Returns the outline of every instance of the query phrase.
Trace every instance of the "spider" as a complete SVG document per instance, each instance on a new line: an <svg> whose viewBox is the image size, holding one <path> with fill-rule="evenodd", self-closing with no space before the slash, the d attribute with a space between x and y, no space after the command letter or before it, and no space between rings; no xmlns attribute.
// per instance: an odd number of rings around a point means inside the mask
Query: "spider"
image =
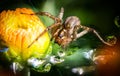
<svg viewBox="0 0 120 76"><path fill-rule="evenodd" d="M54 20L54 23L50 26L48 26L42 33L41 32L37 38L36 36L36 39L31 42L32 43L28 45L28 48L32 46L33 43L34 45L34 42L38 40L44 33L50 30L51 30L52 39L54 39L56 43L57 43L64 48L70 44L68 43L72 43L71 42L76 40L77 39L90 32L92 32L105 44L111 46L116 43L115 42L115 41L112 43L105 41L103 39L98 33L95 29L85 26L81 25L80 20L77 16L73 16L67 17L65 21L63 22L62 20L64 12L64 8L61 8L61 10L58 16L56 17L47 12L39 12L32 14L29 15L37 15L46 16ZM80 32L77 31L80 29L84 30Z"/></svg>

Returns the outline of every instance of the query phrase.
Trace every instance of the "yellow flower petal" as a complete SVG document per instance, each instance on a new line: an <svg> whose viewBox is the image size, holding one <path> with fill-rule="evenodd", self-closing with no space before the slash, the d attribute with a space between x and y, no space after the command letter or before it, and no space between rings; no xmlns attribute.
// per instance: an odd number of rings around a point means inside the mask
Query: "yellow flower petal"
<svg viewBox="0 0 120 76"><path fill-rule="evenodd" d="M37 41L29 48L26 47L39 35L39 34L43 32L46 28L41 21L38 16L34 15L28 15L34 13L31 9L23 8L18 8L15 10L10 10L4 11L0 13L0 38L6 42L5 44L9 47L9 51L6 52L7 56L11 59L15 58L19 56L21 59L25 60L32 56L39 57L39 58L45 55L48 49L50 42L50 38L48 34L48 32L47 32L42 36L40 37L38 41ZM25 14L20 14L22 13L27 13Z"/></svg>

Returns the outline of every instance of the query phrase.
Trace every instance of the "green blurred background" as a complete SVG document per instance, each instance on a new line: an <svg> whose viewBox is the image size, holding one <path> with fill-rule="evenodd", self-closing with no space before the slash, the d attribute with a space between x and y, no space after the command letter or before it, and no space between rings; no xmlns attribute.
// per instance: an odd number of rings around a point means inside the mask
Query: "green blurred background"
<svg viewBox="0 0 120 76"><path fill-rule="evenodd" d="M102 0L1 0L0 3L0 11L6 10L9 9L13 9L21 7L31 8L32 9L36 12L42 11L51 13L52 14L56 16L57 16L59 12L61 7L63 7L65 11L64 12L63 22L68 16L74 16L72 15L79 17L81 21L81 24L87 26L91 27L97 30L104 39L108 36L111 35L118 35L119 33L119 28L115 25L114 21L116 16L120 16L119 6L120 4L117 0L110 1ZM71 68L76 67L84 66L88 66L92 64L91 60L88 57L87 59L85 53L88 53L89 51L94 49L98 47L98 43L100 45L101 43L94 34L90 33L89 34L84 36L71 44L69 48L73 53L74 51L73 55L69 56L67 56L65 62L62 63L62 64L55 66L53 66L50 72L46 73L39 73L32 70L31 71L31 76L69 76L79 76L79 74L75 74L71 72ZM42 18L44 24L47 26L52 25L50 24L54 22L52 20L46 17L41 17L41 20ZM93 73L82 75L85 76L94 76L94 72L91 72ZM5 63L1 62L0 63L2 65ZM77 52L76 50L77 48Z"/></svg>
<svg viewBox="0 0 120 76"><path fill-rule="evenodd" d="M113 33L111 32L115 31L116 26L114 26L114 18L119 15L119 2L116 0L112 1L98 0L1 0L0 3L0 11L4 10L5 9L13 9L19 7L26 7L31 8L37 12L38 11L45 11L49 12L54 15L58 15L59 11L61 7L64 7L65 11L64 15L64 19L69 16L70 16L74 15L79 17L81 21L82 24L95 27L99 30L99 32L107 34L105 33Z"/></svg>

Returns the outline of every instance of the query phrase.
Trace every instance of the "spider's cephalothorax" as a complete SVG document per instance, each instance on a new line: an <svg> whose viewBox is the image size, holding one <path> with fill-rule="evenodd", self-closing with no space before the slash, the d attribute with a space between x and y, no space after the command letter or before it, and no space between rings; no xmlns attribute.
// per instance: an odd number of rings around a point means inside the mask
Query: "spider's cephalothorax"
<svg viewBox="0 0 120 76"><path fill-rule="evenodd" d="M62 18L64 13L64 9L62 7L61 10L58 16L59 17L56 17L47 12L39 12L34 14L30 14L32 15L39 14L37 15L47 16L53 19L54 21L54 25L53 23L50 27L49 25L46 30L44 30L41 34L40 33L38 37L36 37L36 39L32 42L31 43L28 47L29 48L34 42L38 40L40 36L44 34L46 31L51 30L52 39L54 39L56 43L57 43L64 48L72 41L76 40L77 38L81 37L89 32L93 32L103 43L108 45L111 46L116 43L116 38L113 39L115 40L111 43L104 41L102 38L95 29L85 26L82 26L80 23L80 21L78 17L74 16L67 17L65 21L62 22ZM77 31L80 29L82 29L82 31L80 32Z"/></svg>
<svg viewBox="0 0 120 76"><path fill-rule="evenodd" d="M60 25L59 29L56 29L55 33L54 31L52 35L55 40L55 42L56 42L63 47L66 47L69 43L77 38L77 31L80 27L79 24L80 26L80 22L79 18L78 18L76 16L72 16L68 17L65 21L66 22L63 22L61 26Z"/></svg>

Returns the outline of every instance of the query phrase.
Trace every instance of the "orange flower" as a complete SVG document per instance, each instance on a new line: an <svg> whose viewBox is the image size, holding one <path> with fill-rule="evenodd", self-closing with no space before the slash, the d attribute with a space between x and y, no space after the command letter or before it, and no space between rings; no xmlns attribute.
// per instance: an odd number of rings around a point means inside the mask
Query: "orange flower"
<svg viewBox="0 0 120 76"><path fill-rule="evenodd" d="M120 39L118 36L117 40L118 39L116 44L113 46L109 46L105 45L100 48L97 49L96 54L94 58L94 62L96 63L97 76L119 76L120 74L120 69L119 71L120 63Z"/></svg>
<svg viewBox="0 0 120 76"><path fill-rule="evenodd" d="M47 32L39 38L39 40L34 43L31 47L27 48L30 43L41 33L46 29L46 28L41 21L38 16L34 15L28 15L34 13L31 9L23 8L18 8L15 10L10 10L4 11L0 13L0 39L5 42L3 43L9 48L7 52L5 52L7 56L10 60L14 59L19 61L19 60L21 61L26 60L30 57L35 57L40 58L45 56L48 51L47 51L50 45L50 38L48 34L48 32ZM22 13L26 13L27 14L22 14Z"/></svg>

